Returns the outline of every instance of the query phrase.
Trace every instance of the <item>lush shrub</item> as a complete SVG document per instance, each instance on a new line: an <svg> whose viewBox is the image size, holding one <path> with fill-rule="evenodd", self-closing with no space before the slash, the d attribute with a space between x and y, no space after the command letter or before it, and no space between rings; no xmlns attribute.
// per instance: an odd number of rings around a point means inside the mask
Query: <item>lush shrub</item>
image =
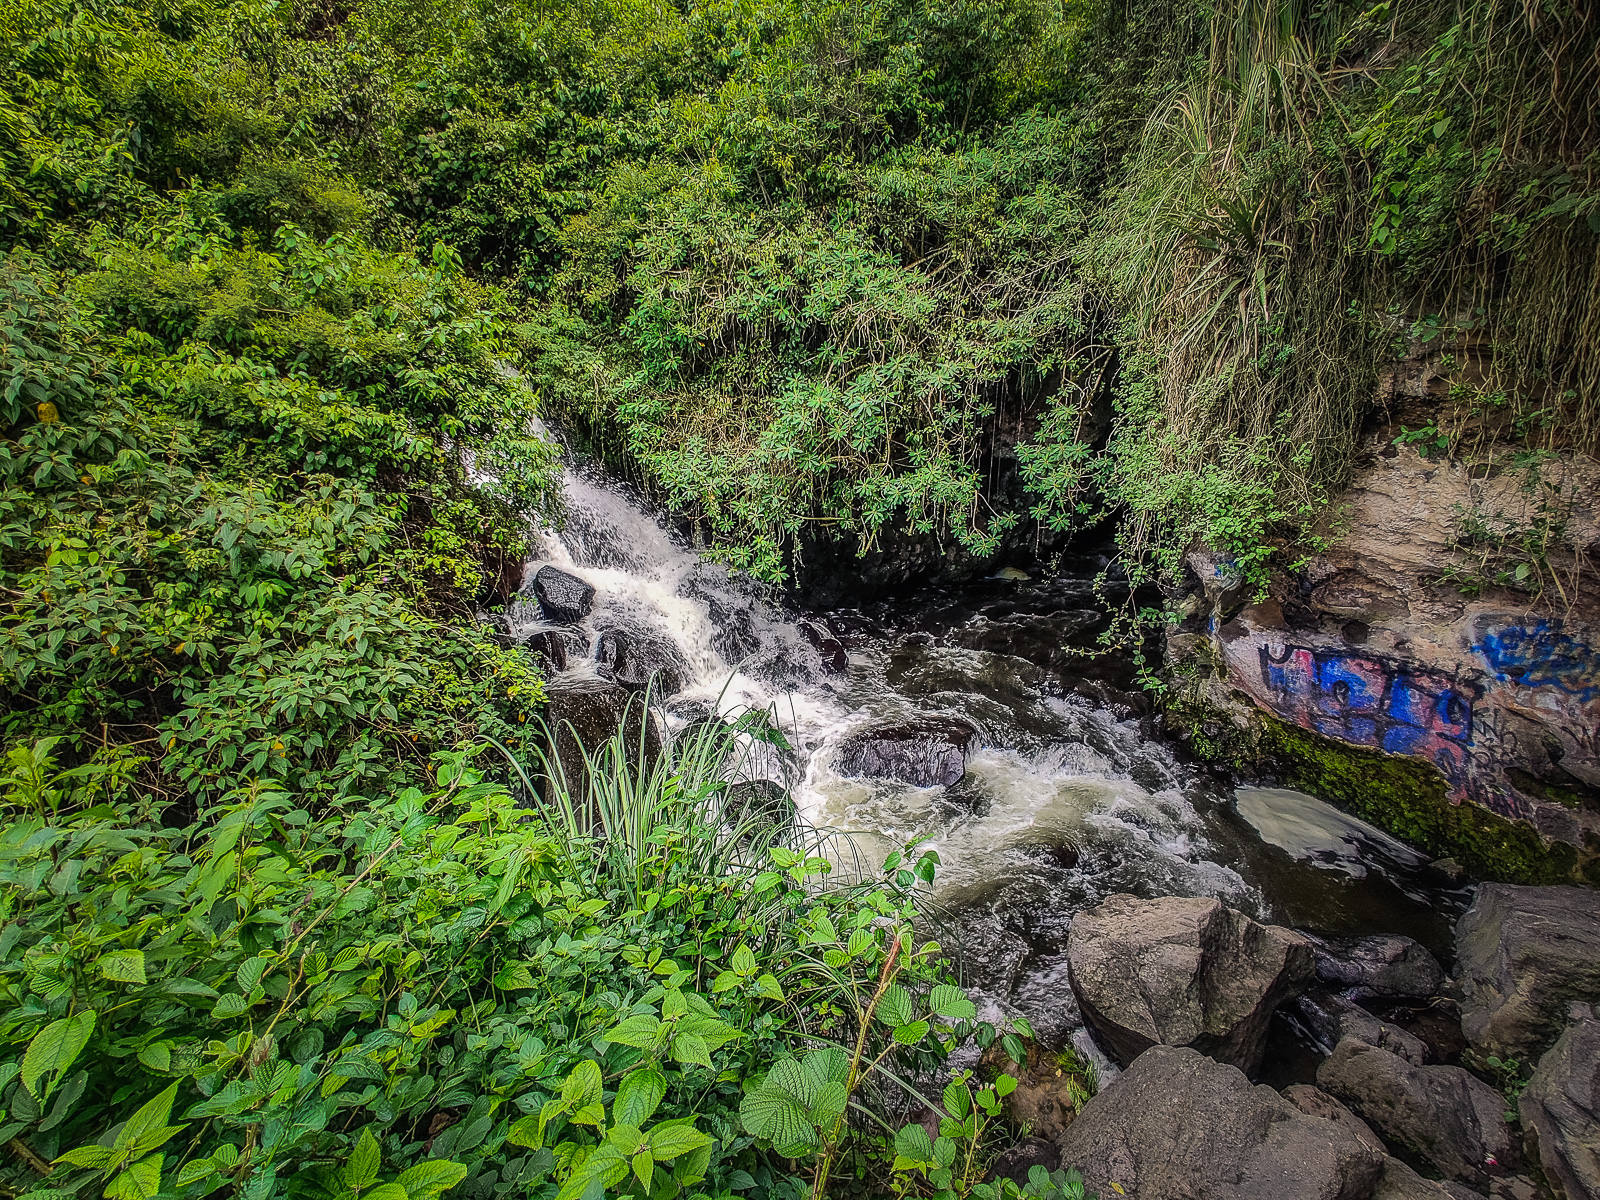
<svg viewBox="0 0 1600 1200"><path fill-rule="evenodd" d="M10 819L0 840L0 990L4 1137L26 1152L11 1177L40 1199L103 1188L109 1197L207 1196L224 1187L246 1197L427 1197L452 1186L458 1195L556 1195L796 1194L801 1186L780 1158L812 1159L816 1193L839 1162L884 1179L889 1168L846 1105L892 1117L880 1086L893 1079L908 1087L962 1041L1001 1036L949 980L939 948L914 933L914 886L932 875L934 856L849 887L823 887L827 860L729 826L722 771L747 723L675 749L627 802L644 835L633 842L598 826L575 838L560 816L586 797L550 797L533 813L459 752L435 757L428 782L383 803L305 808L300 797L262 785L224 796L181 828L165 822L172 807L126 789L115 768L58 769L49 741L9 753L3 795ZM945 1092L946 1136L893 1164L967 1195L985 1161L986 1127L964 1082ZM967 1147L964 1174L948 1175L957 1142ZM992 1115L995 1087L977 1093ZM607 754L628 754L620 733Z"/></svg>

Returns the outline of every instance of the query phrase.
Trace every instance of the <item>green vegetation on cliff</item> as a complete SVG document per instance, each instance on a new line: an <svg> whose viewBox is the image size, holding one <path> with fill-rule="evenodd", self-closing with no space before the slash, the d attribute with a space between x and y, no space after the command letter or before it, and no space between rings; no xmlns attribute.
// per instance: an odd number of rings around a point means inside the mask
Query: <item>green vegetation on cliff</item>
<svg viewBox="0 0 1600 1200"><path fill-rule="evenodd" d="M1452 338L1475 355L1457 390L1483 428L1541 446L1595 446L1600 346L1597 17L1572 0L1424 5L1162 0L771 1L19 0L0 13L0 711L7 825L0 852L0 1105L7 1194L422 1200L454 1185L462 1195L795 1195L809 1186L977 1196L994 1090L945 1092L940 1137L887 1125L897 1084L968 1039L994 1039L909 929L909 865L858 891L823 891L816 855L700 857L698 815L726 781L688 769L656 775L632 829L563 830L516 807L512 763L531 774L542 682L530 658L498 645L470 619L553 500L550 449L529 431L537 402L581 426L737 566L777 579L804 535L864 545L907 526L983 551L1024 518L1068 528L1116 508L1132 565L1160 568L1197 538L1256 568L1341 479L1383 354L1408 337ZM988 495L985 452L1015 434L1031 512Z"/></svg>

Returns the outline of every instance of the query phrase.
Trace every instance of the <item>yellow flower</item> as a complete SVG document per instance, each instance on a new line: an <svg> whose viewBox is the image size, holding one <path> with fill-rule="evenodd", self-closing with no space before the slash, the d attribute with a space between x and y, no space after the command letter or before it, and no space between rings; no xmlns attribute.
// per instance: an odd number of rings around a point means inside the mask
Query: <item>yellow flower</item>
<svg viewBox="0 0 1600 1200"><path fill-rule="evenodd" d="M46 401L37 405L36 415L39 422L43 424L53 424L59 422L60 417L58 408L52 402Z"/></svg>

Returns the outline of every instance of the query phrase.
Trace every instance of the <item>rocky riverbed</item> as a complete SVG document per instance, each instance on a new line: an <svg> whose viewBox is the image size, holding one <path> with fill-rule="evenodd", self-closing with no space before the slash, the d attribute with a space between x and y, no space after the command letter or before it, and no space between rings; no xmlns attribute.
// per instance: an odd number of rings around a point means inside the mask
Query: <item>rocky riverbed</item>
<svg viewBox="0 0 1600 1200"><path fill-rule="evenodd" d="M1600 894L1584 888L1477 885L1457 862L1438 861L1315 796L1267 780L1243 781L1195 760L1135 683L1131 661L1095 648L1110 604L1127 597L1094 547L972 581L805 613L701 560L621 486L591 471L568 470L568 525L545 538L499 628L546 661L557 757L581 772L579 749L627 725L642 754L703 722L763 710L784 734L788 749L751 755L740 795L803 830L830 833L841 872L871 871L891 849L915 841L943 860L928 907L991 1016L1026 1016L1038 1035L1009 1110L1023 1139L998 1166L1076 1165L1102 1193L1144 1197L1595 1197L1595 1190Z"/></svg>

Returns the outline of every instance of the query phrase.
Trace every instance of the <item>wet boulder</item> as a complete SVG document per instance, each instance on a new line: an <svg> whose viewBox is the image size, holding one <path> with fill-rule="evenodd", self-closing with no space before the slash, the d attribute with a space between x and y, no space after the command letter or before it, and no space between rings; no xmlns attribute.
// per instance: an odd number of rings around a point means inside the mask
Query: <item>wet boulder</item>
<svg viewBox="0 0 1600 1200"><path fill-rule="evenodd" d="M1488 1052L1529 1062L1551 1045L1565 1028L1571 1003L1600 1003L1600 891L1576 887L1530 887L1485 883L1456 929L1457 975L1463 991L1462 1026L1470 1042Z"/></svg>
<svg viewBox="0 0 1600 1200"><path fill-rule="evenodd" d="M588 616L592 609L595 590L590 584L570 573L546 564L535 573L531 585L545 619L558 624L574 624Z"/></svg>
<svg viewBox="0 0 1600 1200"><path fill-rule="evenodd" d="M1392 1053L1347 1037L1318 1069L1317 1085L1351 1107L1387 1140L1425 1157L1446 1177L1479 1188L1487 1188L1493 1176L1503 1175L1517 1160L1516 1147L1504 1116L1505 1102L1501 1094L1462 1068L1446 1066L1417 1066Z"/></svg>
<svg viewBox="0 0 1600 1200"><path fill-rule="evenodd" d="M1036 1166L1042 1167L1047 1171L1056 1171L1062 1164L1060 1149L1055 1143L1038 1136L1028 1136L1002 1152L996 1159L985 1176L986 1183L1001 1178L1011 1179L1020 1186L1026 1186L1030 1170Z"/></svg>
<svg viewBox="0 0 1600 1200"><path fill-rule="evenodd" d="M530 635L523 644L534 655L544 661L549 670L556 672L566 671L569 663L567 640L560 631L552 630L541 630Z"/></svg>
<svg viewBox="0 0 1600 1200"><path fill-rule="evenodd" d="M896 780L916 787L948 786L957 783L965 773L966 760L976 734L972 726L956 719L931 716L900 724L876 727L855 733L844 740L839 753L838 769L842 775Z"/></svg>
<svg viewBox="0 0 1600 1200"><path fill-rule="evenodd" d="M818 653L822 660L825 669L834 673L842 673L848 668L848 655L842 643L821 623L809 620L800 622L799 629L804 638Z"/></svg>
<svg viewBox="0 0 1600 1200"><path fill-rule="evenodd" d="M1387 1050L1418 1066L1426 1064L1430 1056L1429 1048L1423 1040L1395 1025L1385 1021L1337 993L1319 988L1304 993L1295 1001L1295 1012L1326 1054L1331 1053L1342 1040L1350 1038Z"/></svg>
<svg viewBox="0 0 1600 1200"><path fill-rule="evenodd" d="M546 682L548 705L546 716L554 751L574 802L580 802L587 794L588 772L583 751L593 754L622 729L629 763L652 762L661 753L661 737L652 714L646 710L640 697L616 683L598 679L563 677Z"/></svg>
<svg viewBox="0 0 1600 1200"><path fill-rule="evenodd" d="M1086 1019L1122 1062L1129 1062L1156 1044L1187 1046L1250 1073L1259 1069L1272 1013L1280 1004L1298 994L1313 978L1311 943L1292 930L1261 924L1211 898L1166 897L1150 901L1117 893L1098 908L1077 914L1068 933L1068 957L1071 985Z"/></svg>
<svg viewBox="0 0 1600 1200"><path fill-rule="evenodd" d="M1394 935L1379 935L1353 938L1312 938L1317 978L1331 988L1342 991L1353 998L1422 998L1435 995L1446 976L1437 959L1424 947L1412 938Z"/></svg>
<svg viewBox="0 0 1600 1200"><path fill-rule="evenodd" d="M1386 1163L1384 1151L1352 1123L1306 1114L1268 1086L1253 1086L1239 1069L1214 1061L1192 1049L1158 1045L1147 1050L1087 1104L1060 1140L1063 1161L1083 1171L1090 1191L1105 1197L1119 1195L1139 1200L1367 1200Z"/></svg>
<svg viewBox="0 0 1600 1200"><path fill-rule="evenodd" d="M1573 1023L1541 1059L1519 1102L1519 1114L1532 1154L1536 1154L1546 1177L1567 1200L1600 1200L1600 1020L1581 1019Z"/></svg>
<svg viewBox="0 0 1600 1200"><path fill-rule="evenodd" d="M1392 1157L1387 1160L1371 1200L1484 1200L1483 1194L1452 1181L1437 1181L1426 1179L1402 1161Z"/></svg>
<svg viewBox="0 0 1600 1200"><path fill-rule="evenodd" d="M682 690L687 680L687 663L669 638L641 624L613 623L601 631L594 646L597 669L601 676L636 690L650 687L657 696L670 696Z"/></svg>

